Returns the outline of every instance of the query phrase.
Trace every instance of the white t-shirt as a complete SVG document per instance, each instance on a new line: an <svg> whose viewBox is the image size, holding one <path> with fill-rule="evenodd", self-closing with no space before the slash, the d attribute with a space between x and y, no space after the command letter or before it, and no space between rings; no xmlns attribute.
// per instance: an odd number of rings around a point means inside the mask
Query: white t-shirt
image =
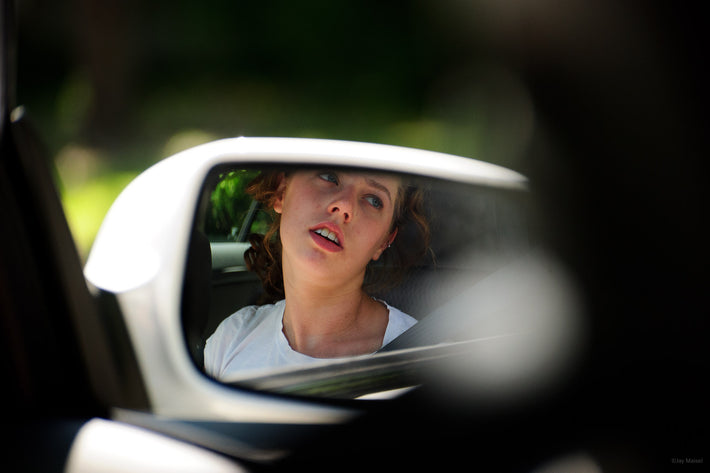
<svg viewBox="0 0 710 473"><path fill-rule="evenodd" d="M285 299L276 303L259 306L254 305L245 307L225 319L207 341L204 351L206 373L218 379L229 378L238 373L243 375L245 371L310 363L323 360L306 355L292 349L283 333L283 319ZM386 345L416 323L416 319L385 303L389 311L389 319L382 346Z"/></svg>

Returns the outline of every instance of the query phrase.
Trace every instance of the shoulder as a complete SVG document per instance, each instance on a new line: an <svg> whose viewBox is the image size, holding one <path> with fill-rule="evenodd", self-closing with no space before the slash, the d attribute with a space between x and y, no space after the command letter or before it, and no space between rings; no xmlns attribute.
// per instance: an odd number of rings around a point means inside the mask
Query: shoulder
<svg viewBox="0 0 710 473"><path fill-rule="evenodd" d="M204 350L205 358L205 368L209 374L215 375L221 372L224 360L254 332L261 326L277 319L283 308L283 300L277 303L258 306L254 305L245 307L234 313L221 322L213 334L207 339Z"/></svg>
<svg viewBox="0 0 710 473"><path fill-rule="evenodd" d="M221 322L219 326L208 340L215 337L234 336L240 333L248 332L252 328L258 325L270 316L277 313L281 307L283 300L274 304L268 304L259 306L255 305L247 306L234 313Z"/></svg>
<svg viewBox="0 0 710 473"><path fill-rule="evenodd" d="M417 320L409 315L383 301L389 310L389 320L383 341L383 346L390 342L417 323Z"/></svg>
<svg viewBox="0 0 710 473"><path fill-rule="evenodd" d="M387 305L389 312L389 323L404 328L405 330L410 327L417 323L417 320L411 316L394 307Z"/></svg>

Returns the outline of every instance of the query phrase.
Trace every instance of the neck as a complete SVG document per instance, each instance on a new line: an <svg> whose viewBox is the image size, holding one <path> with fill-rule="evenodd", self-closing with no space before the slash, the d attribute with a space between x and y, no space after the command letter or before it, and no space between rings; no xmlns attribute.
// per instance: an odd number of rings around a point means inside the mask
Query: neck
<svg viewBox="0 0 710 473"><path fill-rule="evenodd" d="M292 348L300 353L319 358L330 358L371 353L377 350L381 345L389 318L386 307L368 296L362 289L364 271L358 276L339 279L331 274L329 278L324 278L317 274L308 275L301 271L295 273L287 258L283 258L285 301L285 307L283 319L283 332Z"/></svg>
<svg viewBox="0 0 710 473"><path fill-rule="evenodd" d="M319 358L329 358L372 353L380 348L388 322L387 309L380 303L371 298L360 289L346 293L333 294L320 292L315 293L290 287L286 291L286 300L283 321L283 331L291 347L300 353Z"/></svg>
<svg viewBox="0 0 710 473"><path fill-rule="evenodd" d="M357 320L361 312L363 301L366 296L361 290L342 292L336 292L317 290L310 288L287 286L286 291L286 306L284 314L284 330L290 342L301 345L308 339L314 340L330 337L335 337L357 324ZM292 345L294 349L298 348Z"/></svg>

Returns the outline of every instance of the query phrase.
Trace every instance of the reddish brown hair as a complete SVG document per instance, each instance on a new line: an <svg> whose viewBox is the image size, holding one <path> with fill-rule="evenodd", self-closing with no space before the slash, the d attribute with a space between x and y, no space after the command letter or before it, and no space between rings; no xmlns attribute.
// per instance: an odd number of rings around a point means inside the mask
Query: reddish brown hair
<svg viewBox="0 0 710 473"><path fill-rule="evenodd" d="M424 208L424 192L420 188L402 183L398 190L391 231L398 230L397 236L389 248L384 251L378 262L368 264L363 287L367 291L381 291L395 286L409 269L429 253L430 231ZM253 234L248 238L251 245L244 255L247 268L256 273L262 282L265 292L262 303L273 302L284 298L284 284L281 264L280 215L273 211L273 205L277 197L277 190L284 172L269 171L260 173L247 187L246 192L261 204L263 209L271 213L272 223L265 234Z"/></svg>

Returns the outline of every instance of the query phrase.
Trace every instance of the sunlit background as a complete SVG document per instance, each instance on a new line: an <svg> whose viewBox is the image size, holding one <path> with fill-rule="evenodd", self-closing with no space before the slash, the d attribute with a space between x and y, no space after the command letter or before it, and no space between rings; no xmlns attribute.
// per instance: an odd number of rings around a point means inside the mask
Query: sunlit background
<svg viewBox="0 0 710 473"><path fill-rule="evenodd" d="M217 138L240 136L285 136L331 138L403 145L474 157L521 170L519 160L533 130L533 112L525 90L513 71L486 55L477 12L461 2L289 1L260 2L216 1L206 3L181 0L144 2L75 0L71 2L19 1L20 46L19 100L38 129L55 163L65 209L81 255L85 257L106 211L121 189L137 174L155 162L178 151Z"/></svg>

